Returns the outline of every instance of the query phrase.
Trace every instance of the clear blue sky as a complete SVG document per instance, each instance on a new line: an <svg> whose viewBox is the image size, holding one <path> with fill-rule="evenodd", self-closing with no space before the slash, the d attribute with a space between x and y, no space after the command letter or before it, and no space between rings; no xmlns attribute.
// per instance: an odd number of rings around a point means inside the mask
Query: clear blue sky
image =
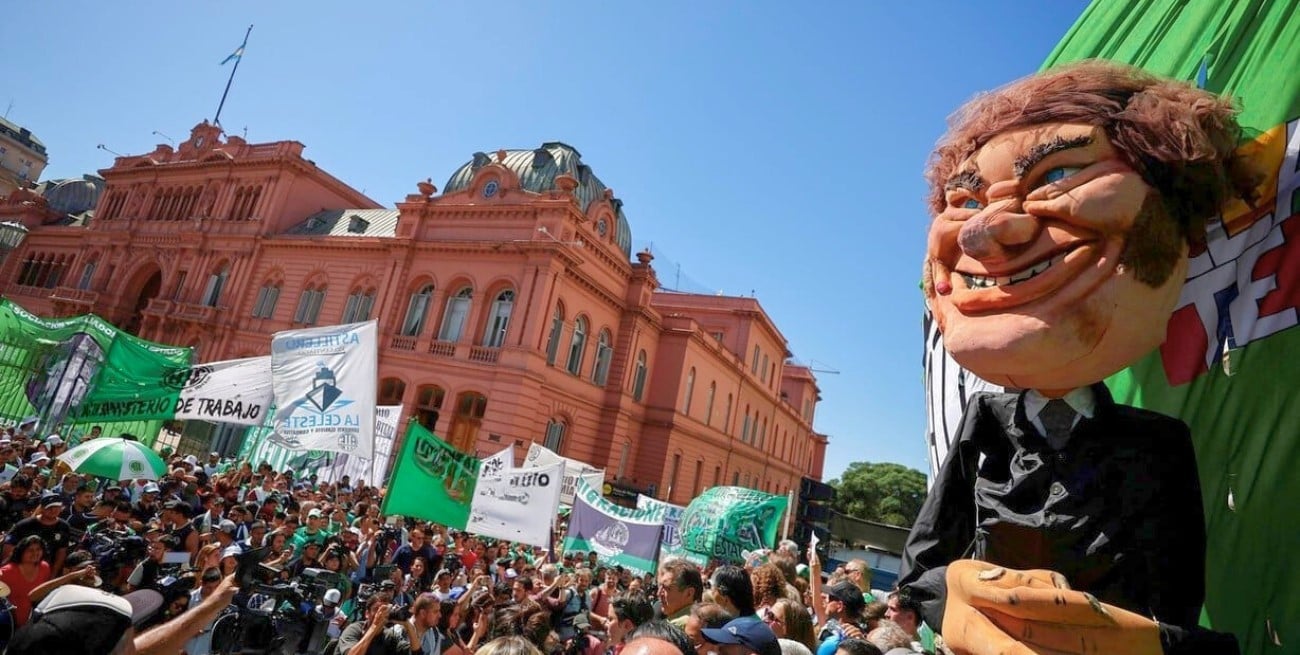
<svg viewBox="0 0 1300 655"><path fill-rule="evenodd" d="M974 94L1034 71L1086 6L1084 0L944 2L881 1L782 3L753 1L661 2L299 2L226 0L221 2L37 2L10 16L0 41L10 119L29 128L49 146L47 177L77 176L112 164L98 143L125 155L147 151L162 140L155 130L178 140L215 109L230 68L217 66L256 24L221 120L228 131L254 141L299 140L317 164L389 207L429 176L440 186L474 152L567 141L624 202L637 250L653 242L661 281L697 290L756 296L778 324L798 360L841 373L818 375L823 394L815 428L831 436L825 477L836 477L852 460L891 461L926 470L918 280L926 227L921 169L950 112Z"/></svg>

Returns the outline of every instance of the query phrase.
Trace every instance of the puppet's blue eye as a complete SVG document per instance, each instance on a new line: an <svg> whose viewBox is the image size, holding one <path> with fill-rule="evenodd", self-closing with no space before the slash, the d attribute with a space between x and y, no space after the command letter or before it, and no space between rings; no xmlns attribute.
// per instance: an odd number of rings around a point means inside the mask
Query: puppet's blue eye
<svg viewBox="0 0 1300 655"><path fill-rule="evenodd" d="M1057 167L1048 170L1042 179L1042 184L1051 184L1062 180L1082 170L1080 167Z"/></svg>
<svg viewBox="0 0 1300 655"><path fill-rule="evenodd" d="M980 209L984 206L976 199L972 198L968 198L960 204L960 207L964 209Z"/></svg>

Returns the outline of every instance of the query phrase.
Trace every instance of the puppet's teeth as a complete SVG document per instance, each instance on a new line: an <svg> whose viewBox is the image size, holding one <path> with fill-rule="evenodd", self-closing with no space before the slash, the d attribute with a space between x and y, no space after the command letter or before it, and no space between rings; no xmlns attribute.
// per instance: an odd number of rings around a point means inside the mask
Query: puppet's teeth
<svg viewBox="0 0 1300 655"><path fill-rule="evenodd" d="M1065 255L1060 255L1051 259L1043 261L1018 273L1008 276L986 276L962 273L963 278L968 288L976 289L989 288L999 286L1008 286L1029 280L1045 272L1055 264L1063 260Z"/></svg>

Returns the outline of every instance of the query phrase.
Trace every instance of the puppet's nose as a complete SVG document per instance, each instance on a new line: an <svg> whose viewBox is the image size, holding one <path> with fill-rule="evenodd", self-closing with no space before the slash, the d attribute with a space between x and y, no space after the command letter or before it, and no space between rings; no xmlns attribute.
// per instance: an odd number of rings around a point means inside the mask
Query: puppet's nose
<svg viewBox="0 0 1300 655"><path fill-rule="evenodd" d="M958 235L958 243L963 253L975 259L999 261L1012 258L1020 252L1024 246L1032 242L1039 229L1039 222L1036 217L1023 212L1019 199L1011 199L991 206L986 210L964 222Z"/></svg>

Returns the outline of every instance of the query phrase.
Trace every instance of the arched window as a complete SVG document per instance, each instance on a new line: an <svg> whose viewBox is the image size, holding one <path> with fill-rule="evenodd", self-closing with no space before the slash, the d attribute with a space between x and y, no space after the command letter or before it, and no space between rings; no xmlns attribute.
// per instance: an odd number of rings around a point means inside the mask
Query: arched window
<svg viewBox="0 0 1300 655"><path fill-rule="evenodd" d="M229 273L229 265L223 263L217 271L211 274L204 292L202 303L204 306L213 307L217 306L227 281Z"/></svg>
<svg viewBox="0 0 1300 655"><path fill-rule="evenodd" d="M82 270L82 274L77 287L80 290L89 290L93 277L97 267L97 259L92 259L84 264Z"/></svg>
<svg viewBox="0 0 1300 655"><path fill-rule="evenodd" d="M588 327L586 317L579 316L576 320L570 346L566 368L572 375L579 375L582 367L582 362L585 349L585 341Z"/></svg>
<svg viewBox="0 0 1300 655"><path fill-rule="evenodd" d="M727 395L722 428L724 432L729 433L730 425L730 416L732 411L733 397L730 393Z"/></svg>
<svg viewBox="0 0 1300 655"><path fill-rule="evenodd" d="M561 451L566 430L566 425L564 421L559 419L551 419L547 425L545 437L543 445L548 449L558 454Z"/></svg>
<svg viewBox="0 0 1300 655"><path fill-rule="evenodd" d="M483 338L483 345L489 347L501 347L505 342L505 337L508 327L514 300L514 290L503 290L493 302Z"/></svg>
<svg viewBox="0 0 1300 655"><path fill-rule="evenodd" d="M437 385L422 385L417 390L415 416L418 423L431 432L435 432L441 409L446 393L444 389Z"/></svg>
<svg viewBox="0 0 1300 655"><path fill-rule="evenodd" d="M758 434L758 446L761 450L765 447L767 434L767 418L763 417L761 424L761 429Z"/></svg>
<svg viewBox="0 0 1300 655"><path fill-rule="evenodd" d="M472 288L466 287L461 289L447 301L438 338L441 341L456 342L460 340L469 311L472 297Z"/></svg>
<svg viewBox="0 0 1300 655"><path fill-rule="evenodd" d="M705 422L706 426L711 424L711 419L714 407L714 404L717 387L717 382L711 382L708 391L706 402Z"/></svg>
<svg viewBox="0 0 1300 655"><path fill-rule="evenodd" d="M253 318L271 318L274 313L280 293L280 284L276 282L267 281L259 290L252 312Z"/></svg>
<svg viewBox="0 0 1300 655"><path fill-rule="evenodd" d="M747 407L744 417L741 434L741 441L748 444L750 437L750 432L751 418Z"/></svg>
<svg viewBox="0 0 1300 655"><path fill-rule="evenodd" d="M546 347L547 365L554 365L557 357L560 339L562 335L564 322L564 310L562 305L557 304L553 317L549 336Z"/></svg>
<svg viewBox="0 0 1300 655"><path fill-rule="evenodd" d="M314 288L309 286L302 292L298 306L295 312L293 321L307 325L315 325L319 317L319 313L324 301L326 292L325 285Z"/></svg>
<svg viewBox="0 0 1300 655"><path fill-rule="evenodd" d="M370 315L373 308L376 293L374 289L364 290L357 289L349 296L340 322L346 324L366 321L370 319Z"/></svg>
<svg viewBox="0 0 1300 655"><path fill-rule="evenodd" d="M647 374L647 357L645 349L638 352L633 376L632 395L635 401L641 401L643 396Z"/></svg>
<svg viewBox="0 0 1300 655"><path fill-rule="evenodd" d="M396 405L402 403L406 385L401 379L389 377L381 380L377 401L378 405Z"/></svg>
<svg viewBox="0 0 1300 655"><path fill-rule="evenodd" d="M689 416L691 410L696 373L696 370L693 366L688 372L685 383L685 387L683 403L683 414Z"/></svg>
<svg viewBox="0 0 1300 655"><path fill-rule="evenodd" d="M603 328L599 334L596 350L596 360L593 369L592 381L597 385L603 387L607 381L613 350L611 343L611 333Z"/></svg>
<svg viewBox="0 0 1300 655"><path fill-rule="evenodd" d="M404 336L418 336L422 334L426 323L429 308L434 291L432 283L424 286L411 295L400 332Z"/></svg>

